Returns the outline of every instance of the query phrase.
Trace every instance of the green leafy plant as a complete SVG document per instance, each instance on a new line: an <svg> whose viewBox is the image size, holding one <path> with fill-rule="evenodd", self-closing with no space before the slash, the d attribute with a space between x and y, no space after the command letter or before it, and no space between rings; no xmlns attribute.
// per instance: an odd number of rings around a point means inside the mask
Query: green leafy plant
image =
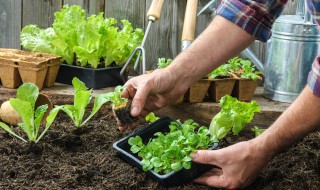
<svg viewBox="0 0 320 190"><path fill-rule="evenodd" d="M181 124L176 121L171 122L169 126L170 130L167 134L160 132L154 134L155 138L152 139L146 144L143 143L141 137L138 136L129 138L128 142L131 146L131 151L134 153L138 153L138 156L142 158L141 164L144 171L153 169L156 173L168 173L172 171L177 171L181 169L181 168L190 169L192 157L191 158L190 153L195 151L198 149L206 149L215 142L218 140L214 137L210 137L210 133L207 127L201 126L197 123L192 120L187 120Z"/></svg>
<svg viewBox="0 0 320 190"><path fill-rule="evenodd" d="M208 78L214 79L217 78L221 78L230 77L229 71L230 65L226 64L219 66L218 68L211 72L208 76Z"/></svg>
<svg viewBox="0 0 320 190"><path fill-rule="evenodd" d="M242 60L240 61L241 65L241 69L242 68L244 72L245 73L241 74L241 78L251 79L254 80L260 79L262 78L258 75L264 74L262 72L258 71L257 72L255 68L251 63L251 61L247 60Z"/></svg>
<svg viewBox="0 0 320 190"><path fill-rule="evenodd" d="M255 126L251 128L251 131L255 133L255 137L256 137L260 135L265 131L266 131L266 129L262 129L256 126Z"/></svg>
<svg viewBox="0 0 320 190"><path fill-rule="evenodd" d="M112 107L114 108L118 107L123 103L128 102L128 99L127 98L123 98L122 99L121 94L125 88L124 86L120 86L120 85L116 87L113 92L106 93L102 95L103 97L107 99L107 101L111 102L112 103Z"/></svg>
<svg viewBox="0 0 320 190"><path fill-rule="evenodd" d="M67 105L59 106L59 110L60 109L66 113L73 121L76 126L77 127L81 127L87 122L96 114L103 104L104 104L109 101L109 98L107 98L107 94L102 94L97 96L94 100L94 106L90 114L86 119L84 122L83 119L86 109L92 98L92 89L88 90L84 83L77 78L75 78L77 77L73 78L72 83L74 87L74 104L72 105Z"/></svg>
<svg viewBox="0 0 320 190"><path fill-rule="evenodd" d="M155 122L156 121L160 118L156 116L155 115L153 112L150 112L145 118L146 122L151 123Z"/></svg>
<svg viewBox="0 0 320 190"><path fill-rule="evenodd" d="M169 66L172 62L173 60L172 59L160 58L159 57L157 65L159 69L160 68L165 68Z"/></svg>
<svg viewBox="0 0 320 190"><path fill-rule="evenodd" d="M37 143L43 136L50 127L59 111L59 108L52 109L46 119L45 127L40 135L39 134L42 119L43 119L44 115L48 108L48 105L43 105L35 108L35 104L39 94L39 90L37 86L31 83L25 83L18 88L16 98L10 98L10 104L21 117L22 123L17 124L27 135L28 141ZM7 132L25 142L28 142L24 138L18 135L13 131L12 131L10 127L4 123L0 122L0 126Z"/></svg>
<svg viewBox="0 0 320 190"><path fill-rule="evenodd" d="M237 57L235 57L231 59L227 62L227 65L229 65L228 69L230 72L234 72L234 73L238 71L239 71L240 67L240 62L244 59Z"/></svg>
<svg viewBox="0 0 320 190"><path fill-rule="evenodd" d="M76 5L71 6L65 5L60 11L55 13L55 17L52 28L42 29L39 28L35 25L29 25L23 28L20 35L21 45L25 48L32 51L57 54L61 56L63 60L70 64L75 64L90 68L106 67L110 66L113 62L117 65L123 65L128 58L135 47L141 44L144 34L140 27L134 30L131 24L128 20L121 20L122 28L120 31L116 25L117 21L113 18L104 18L103 13L99 13L98 15L92 15L87 18L85 11L80 6ZM75 63L74 61L76 57L77 61Z"/></svg>
<svg viewBox="0 0 320 190"><path fill-rule="evenodd" d="M253 118L255 112L260 112L260 106L255 102L257 101L252 101L249 103L238 101L237 99L227 95L222 97L220 101L221 111L216 115L215 115L210 124L209 130L211 135L214 136L219 140L223 138L228 134L231 129L235 136L244 128L246 124L250 123Z"/></svg>

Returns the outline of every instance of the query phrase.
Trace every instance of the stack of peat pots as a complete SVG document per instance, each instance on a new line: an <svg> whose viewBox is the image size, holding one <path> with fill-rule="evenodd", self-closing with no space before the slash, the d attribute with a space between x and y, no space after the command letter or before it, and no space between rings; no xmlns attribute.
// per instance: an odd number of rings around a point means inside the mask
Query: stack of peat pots
<svg viewBox="0 0 320 190"><path fill-rule="evenodd" d="M36 53L25 51L13 49L4 49L0 48L0 79L3 87L8 88L15 88L19 87L23 83L30 82L36 84L40 90L44 87L49 87L53 86L61 63L60 56L50 54L42 53Z"/></svg>

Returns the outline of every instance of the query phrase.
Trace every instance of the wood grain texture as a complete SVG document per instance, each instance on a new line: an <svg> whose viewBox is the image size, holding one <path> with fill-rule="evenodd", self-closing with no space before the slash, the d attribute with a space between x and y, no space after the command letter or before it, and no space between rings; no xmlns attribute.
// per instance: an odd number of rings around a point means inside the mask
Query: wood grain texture
<svg viewBox="0 0 320 190"><path fill-rule="evenodd" d="M94 14L98 14L100 12L104 12L104 5L105 1L103 0L89 0L88 9L88 13L89 15Z"/></svg>
<svg viewBox="0 0 320 190"><path fill-rule="evenodd" d="M9 48L14 48L19 49L21 48L20 43L20 37L21 23L22 1L20 0L0 0L0 47Z"/></svg>
<svg viewBox="0 0 320 190"><path fill-rule="evenodd" d="M54 19L54 14L55 12L60 10L62 5L62 0L41 0L43 1L35 0L23 0L22 3L22 8L23 6L22 13L23 16L22 21L22 27L23 27L30 24L34 24L38 25L38 27L42 28L46 28L51 27Z"/></svg>
<svg viewBox="0 0 320 190"><path fill-rule="evenodd" d="M120 20L125 19L129 20L132 24L134 28L138 27L143 29L144 27L145 19L146 15L145 10L145 0L122 0L118 1L110 0L105 0L105 13L106 17L112 17L116 19L120 22Z"/></svg>
<svg viewBox="0 0 320 190"><path fill-rule="evenodd" d="M156 68L157 61L159 57L173 58L177 56L180 51L181 47L181 41L182 31L184 16L184 12L186 5L186 0L178 0L180 1L173 0L165 1L162 9L160 19L152 25L145 47L146 51L147 63L147 69L152 69ZM152 0L147 0L146 6L147 10L151 4Z"/></svg>

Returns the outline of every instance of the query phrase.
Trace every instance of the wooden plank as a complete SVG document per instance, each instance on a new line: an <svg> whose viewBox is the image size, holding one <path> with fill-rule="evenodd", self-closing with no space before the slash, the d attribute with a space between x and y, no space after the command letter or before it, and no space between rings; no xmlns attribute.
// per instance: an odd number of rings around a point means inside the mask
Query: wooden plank
<svg viewBox="0 0 320 190"><path fill-rule="evenodd" d="M105 4L104 0L92 0L88 2L89 4L88 11L89 15L94 14L98 14L100 12L104 12L104 2Z"/></svg>
<svg viewBox="0 0 320 190"><path fill-rule="evenodd" d="M3 0L1 1L0 2L0 35L0 47L5 48L14 48L19 49L21 48L20 43L21 20L21 15L22 1L20 0Z"/></svg>
<svg viewBox="0 0 320 190"><path fill-rule="evenodd" d="M132 24L134 28L138 27L143 29L145 20L145 1L143 0L122 0L118 1L110 0L105 0L105 13L106 17L112 17L116 19L120 22L120 20L125 19L129 20Z"/></svg>
<svg viewBox="0 0 320 190"><path fill-rule="evenodd" d="M63 4L65 5L68 4L69 6L76 5L80 5L83 9L85 6L86 2L85 1L87 0L63 0Z"/></svg>
<svg viewBox="0 0 320 190"><path fill-rule="evenodd" d="M156 68L157 59L161 57L171 58L175 58L179 54L181 47L181 40L183 24L184 16L184 11L186 7L186 0L180 0L178 1L165 1L162 10L160 19L155 23L151 27L151 29L145 45L146 53L147 68L152 69ZM146 7L146 13L151 4L152 0L147 0Z"/></svg>
<svg viewBox="0 0 320 190"><path fill-rule="evenodd" d="M22 25L23 27L30 24L35 24L39 26L41 28L46 28L51 27L54 19L54 14L55 12L60 10L62 5L62 0L41 1L35 0L23 0L23 16Z"/></svg>

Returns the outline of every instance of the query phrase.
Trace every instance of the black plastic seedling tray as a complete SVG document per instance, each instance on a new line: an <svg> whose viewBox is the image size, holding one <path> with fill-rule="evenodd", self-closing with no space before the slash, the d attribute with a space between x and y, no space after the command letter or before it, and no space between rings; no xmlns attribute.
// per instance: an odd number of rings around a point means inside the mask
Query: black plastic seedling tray
<svg viewBox="0 0 320 190"><path fill-rule="evenodd" d="M142 170L142 167L140 163L140 159L137 154L133 154L130 150L131 146L128 143L128 139L135 136L139 135L142 139L144 143L148 142L150 138L154 138L154 133L159 132L169 132L169 123L174 120L167 117L164 117L146 126L132 134L114 143L113 146L118 152L120 157L125 161L130 164ZM214 167L211 165L200 164L192 162L191 168L187 170L183 168L176 172L174 171L167 174L162 175L155 172L151 170L147 171L147 174L152 178L160 183L166 187L173 186L177 186L183 184L192 180L196 178L207 171ZM218 143L215 143L212 147L208 148L211 150L218 148Z"/></svg>
<svg viewBox="0 0 320 190"><path fill-rule="evenodd" d="M123 67L119 67L101 68L95 69L77 66L73 65L61 64L60 67L56 80L56 82L66 84L72 84L72 79L75 77L79 78L81 81L85 83L88 88L99 89L99 88L112 87L119 85L122 85L123 83L120 77L120 72L122 68Z"/></svg>

